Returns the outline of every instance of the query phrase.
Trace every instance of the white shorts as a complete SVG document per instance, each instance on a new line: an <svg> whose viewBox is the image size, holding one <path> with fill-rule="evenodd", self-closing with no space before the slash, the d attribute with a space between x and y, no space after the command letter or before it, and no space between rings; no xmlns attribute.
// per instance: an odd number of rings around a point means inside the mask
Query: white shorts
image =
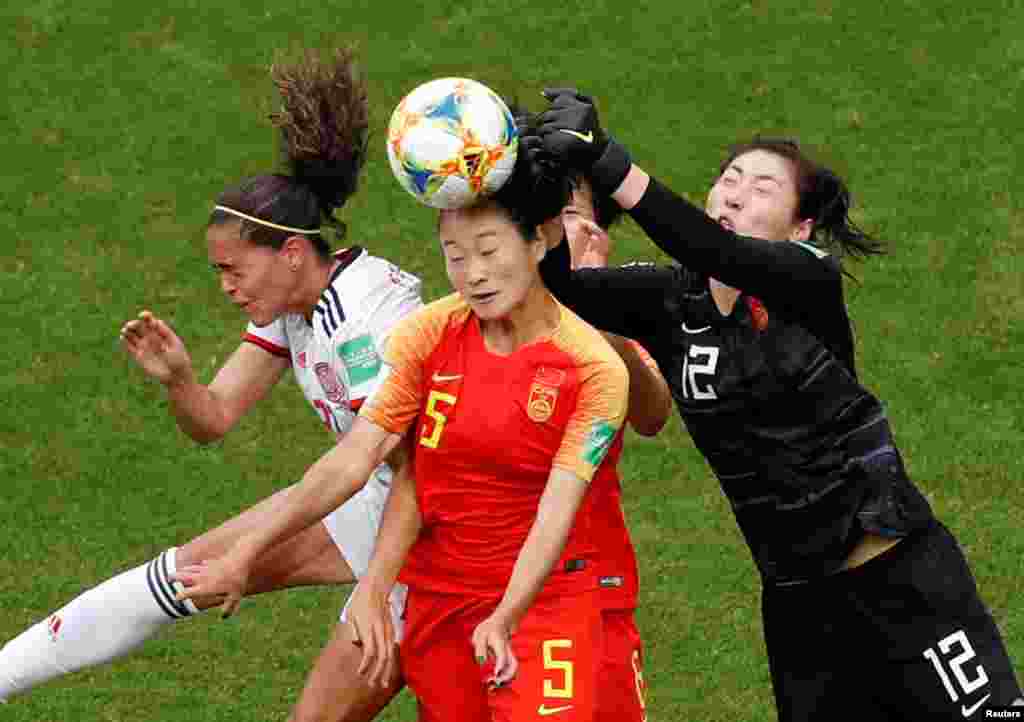
<svg viewBox="0 0 1024 722"><path fill-rule="evenodd" d="M341 506L324 518L323 523L327 531L357 579L365 575L373 551L390 487L381 481L375 470L364 487ZM389 598L396 638L401 639L406 596L406 585L396 584ZM345 611L348 607L347 600L340 616L341 621L346 621Z"/></svg>

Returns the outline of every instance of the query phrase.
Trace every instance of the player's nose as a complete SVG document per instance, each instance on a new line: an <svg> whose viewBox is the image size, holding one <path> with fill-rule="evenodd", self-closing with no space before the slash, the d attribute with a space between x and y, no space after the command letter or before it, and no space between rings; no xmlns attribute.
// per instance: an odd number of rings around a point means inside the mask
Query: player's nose
<svg viewBox="0 0 1024 722"><path fill-rule="evenodd" d="M223 292L230 297L233 297L237 290L237 289L229 280L226 275L222 275L220 279L220 285Z"/></svg>
<svg viewBox="0 0 1024 722"><path fill-rule="evenodd" d="M474 258L469 260L466 270L466 277L469 284L475 286L480 284L486 281L488 276L485 262L482 259Z"/></svg>

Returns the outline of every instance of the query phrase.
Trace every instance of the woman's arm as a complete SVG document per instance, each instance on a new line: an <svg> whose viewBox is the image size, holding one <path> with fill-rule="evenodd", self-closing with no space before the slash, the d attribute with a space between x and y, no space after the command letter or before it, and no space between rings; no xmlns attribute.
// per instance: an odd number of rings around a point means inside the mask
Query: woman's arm
<svg viewBox="0 0 1024 722"><path fill-rule="evenodd" d="M629 373L629 401L627 421L640 436L656 436L666 424L672 412L672 399L670 390L655 361L637 342L614 334L604 333L605 338L623 360Z"/></svg>
<svg viewBox="0 0 1024 722"><path fill-rule="evenodd" d="M760 298L769 308L783 306L813 318L821 315L822 306L831 314L841 300L841 275L836 264L824 261L819 253L797 243L768 241L739 236L721 226L701 209L662 185L633 163L624 147L609 137L599 124L594 101L570 88L545 91L551 102L550 108L539 116L537 131L545 149L570 165L585 171L596 193L609 193L630 214L658 246L685 267Z"/></svg>
<svg viewBox="0 0 1024 722"><path fill-rule="evenodd" d="M410 549L418 538L423 523L417 501L412 460L412 451L408 442L400 445L387 461L394 471L389 495L384 511L373 554L366 573L359 581L348 606L348 619L353 627L354 637L364 652L358 673L368 675L368 683L384 685L393 675L393 665L397 663L396 647L397 643L389 606L389 596Z"/></svg>
<svg viewBox="0 0 1024 722"><path fill-rule="evenodd" d="M182 431L199 443L208 443L222 438L255 403L266 396L289 366L289 360L249 343L244 343L230 356L209 385L203 385L196 380L190 358L182 341L165 321L144 310L138 318L128 322L122 327L120 335L124 348L146 374L162 383L166 389L172 413Z"/></svg>
<svg viewBox="0 0 1024 722"><path fill-rule="evenodd" d="M793 309L811 309L824 301L833 301L841 297L841 275L836 264L824 261L823 254L798 243L757 239L738 235L722 227L703 211L653 178L648 178L641 196L629 210L630 214L660 248L684 265L760 299L769 307L782 305ZM630 178L645 173L633 165L624 187L631 183ZM626 203L632 199L629 189L624 189Z"/></svg>
<svg viewBox="0 0 1024 722"><path fill-rule="evenodd" d="M588 485L585 480L570 472L553 467L539 503L536 517L515 564L508 585L495 613L504 615L514 627L526 612L543 586L564 549L569 534Z"/></svg>
<svg viewBox="0 0 1024 722"><path fill-rule="evenodd" d="M471 639L477 661L482 665L490 654L495 657L494 676L490 681L498 687L515 677L518 664L509 644L510 637L542 588L563 551L587 487L587 482L572 472L553 467L539 503L536 517L516 561L508 585L495 611L475 628Z"/></svg>
<svg viewBox="0 0 1024 722"><path fill-rule="evenodd" d="M666 299L672 296L679 282L679 270L667 266L640 265L611 268L593 268L571 269L569 243L563 238L559 244L550 249L540 265L541 274L545 285L560 302L589 323L604 331L632 338L650 338L668 322L669 316L666 306Z"/></svg>
<svg viewBox="0 0 1024 722"><path fill-rule="evenodd" d="M180 383L170 383L166 386L171 408L179 428L198 443L207 443L218 440L228 433L253 406L267 395L289 367L290 360L272 354L250 343L242 343L218 371L209 385L198 384L192 376Z"/></svg>

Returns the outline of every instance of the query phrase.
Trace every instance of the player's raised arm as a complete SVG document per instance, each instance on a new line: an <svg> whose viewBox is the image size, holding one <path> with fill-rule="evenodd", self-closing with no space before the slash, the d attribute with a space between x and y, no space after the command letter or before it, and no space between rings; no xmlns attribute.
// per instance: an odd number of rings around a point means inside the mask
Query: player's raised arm
<svg viewBox="0 0 1024 722"><path fill-rule="evenodd" d="M126 322L119 333L123 347L148 376L160 382L166 389L172 413L181 430L200 444L220 439L235 425L240 418L278 382L289 364L288 359L250 343L243 343L224 364L209 385L201 384L196 378L190 357L183 342L165 321L155 316L149 311L142 311L137 319Z"/></svg>
<svg viewBox="0 0 1024 722"><path fill-rule="evenodd" d="M708 213L649 176L631 160L628 151L601 128L592 99L569 88L546 91L552 105L541 117L537 131L545 149L586 172L597 192L610 194L660 248L683 265L760 298L767 304L794 307L832 305L841 300L840 275L836 267L798 245L765 240L757 231L769 229L739 228L730 219L729 207L740 203L739 195L723 185L721 210ZM848 221L849 195L835 176L822 176L820 194L839 200L824 211L829 217L807 219L794 228L792 241L806 241L816 226L830 229L833 241L856 254L877 252L877 244ZM751 186L751 193L768 193L785 180L784 174L749 170L743 188L755 179L761 185ZM745 169L725 169L722 176L726 182ZM815 295L815 300L809 303L808 294Z"/></svg>

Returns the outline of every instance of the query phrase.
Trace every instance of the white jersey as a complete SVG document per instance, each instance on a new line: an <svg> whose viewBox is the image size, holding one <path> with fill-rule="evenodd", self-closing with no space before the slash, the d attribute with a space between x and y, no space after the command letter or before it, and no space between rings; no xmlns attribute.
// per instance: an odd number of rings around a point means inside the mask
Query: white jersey
<svg viewBox="0 0 1024 722"><path fill-rule="evenodd" d="M422 306L420 280L387 261L370 255L363 248L355 247L336 254L341 264L332 275L309 320L300 314L287 314L262 327L250 323L242 338L276 355L290 358L295 376L304 394L328 429L340 437L349 430L362 402L376 389L382 364L384 345L392 329L400 319ZM373 475L385 485L390 485L390 471L383 464Z"/></svg>

